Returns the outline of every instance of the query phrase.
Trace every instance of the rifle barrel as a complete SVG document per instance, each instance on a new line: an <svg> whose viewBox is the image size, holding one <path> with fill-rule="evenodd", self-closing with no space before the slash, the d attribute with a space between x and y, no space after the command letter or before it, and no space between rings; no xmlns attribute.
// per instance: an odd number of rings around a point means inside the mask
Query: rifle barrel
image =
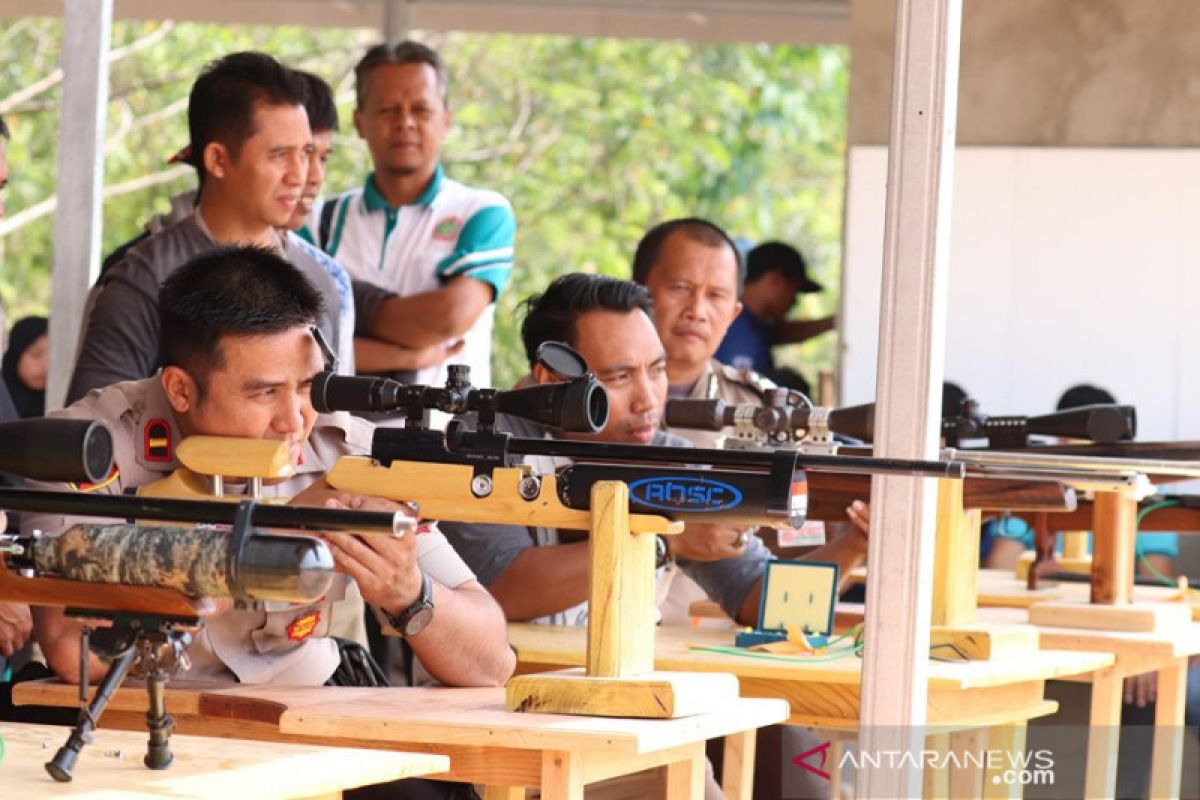
<svg viewBox="0 0 1200 800"><path fill-rule="evenodd" d="M233 502L173 499L22 489L0 489L0 509L25 512L46 512L70 515L177 522L221 524L234 525L240 504ZM361 532L396 533L405 529L412 521L404 512L379 512L315 507L259 504L254 507L250 517L250 524L259 527L307 530L335 530Z"/></svg>
<svg viewBox="0 0 1200 800"><path fill-rule="evenodd" d="M768 470L772 467L774 450L759 451L620 444L606 442L513 438L508 440L508 451L514 454L556 456L582 460L602 460L631 461L635 463L656 462L684 464L710 464L714 466ZM821 472L895 474L957 478L965 477L965 465L955 460L932 461L854 456L811 455L795 451L795 468Z"/></svg>
<svg viewBox="0 0 1200 800"><path fill-rule="evenodd" d="M1110 458L1069 454L1049 454L1022 452L992 451L977 451L948 448L942 452L944 458L961 461L969 465L1004 467L1027 467L1037 469L1077 470L1094 476L1097 472L1112 474L1142 473L1193 478L1200 478L1200 462L1134 458Z"/></svg>

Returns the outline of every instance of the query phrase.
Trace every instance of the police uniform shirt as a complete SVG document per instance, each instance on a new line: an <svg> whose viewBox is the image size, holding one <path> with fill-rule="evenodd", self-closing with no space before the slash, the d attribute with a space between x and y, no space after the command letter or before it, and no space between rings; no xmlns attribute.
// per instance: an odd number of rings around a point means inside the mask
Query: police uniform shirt
<svg viewBox="0 0 1200 800"><path fill-rule="evenodd" d="M750 370L735 368L711 358L704 371L688 393L685 399L720 399L729 405L742 404L762 405L766 391L777 387L772 381ZM686 439L698 447L707 448L716 447L727 431L711 431L681 428L668 428L670 433Z"/></svg>
<svg viewBox="0 0 1200 800"><path fill-rule="evenodd" d="M215 616L197 633L188 653L193 668L180 678L200 680L228 680L231 672L240 682L303 685L322 685L340 663L335 642L329 638L331 631L343 635L346 627L361 627L362 601L354 582L339 574L326 597L316 603L303 605L269 601L254 609L235 609ZM75 487L99 493L118 495L168 476L181 466L173 454L181 434L158 377L117 384L91 393L73 405L49 416L63 418L99 420L107 424L113 434L115 467L106 480L94 486ZM327 473L340 456L369 452L373 425L344 413L319 415L292 478L263 488L263 497L291 498ZM475 577L436 527L418 537L418 564L433 579L452 589ZM85 518L51 514L29 514L22 519L22 532L37 530L55 536ZM359 615L352 626L342 625L343 612ZM33 484L34 488L64 490L64 484Z"/></svg>

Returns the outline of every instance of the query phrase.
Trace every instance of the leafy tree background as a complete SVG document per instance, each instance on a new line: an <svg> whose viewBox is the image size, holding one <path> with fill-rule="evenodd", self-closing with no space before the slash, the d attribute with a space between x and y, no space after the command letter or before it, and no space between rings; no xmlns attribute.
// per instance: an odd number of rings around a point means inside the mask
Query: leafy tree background
<svg viewBox="0 0 1200 800"><path fill-rule="evenodd" d="M580 270L626 277L635 243L648 225L677 215L704 215L751 242L774 238L799 245L828 291L805 298L796 313L816 317L836 310L840 275L848 57L845 48L825 46L709 45L656 41L416 32L417 37L440 49L449 64L455 125L443 151L448 171L460 180L497 189L510 197L518 218L517 268L497 314L493 363L497 385L508 385L525 371L518 335L520 301L563 272ZM338 91L342 125L326 185L331 193L360 183L370 167L368 152L353 132L353 63L377 35L374 31L122 22L114 24L106 161L103 242L106 253L137 233L150 213L167 209L167 197L195 186L189 168L165 163L186 141L186 98L196 70L209 60L240 49L257 48L327 78ZM0 26L0 48L9 55L0 67L0 108L13 130L6 218L0 221L0 296L11 320L25 313L47 311L61 74L57 72L62 22L31 17ZM829 335L779 354L810 377L834 367L836 340Z"/></svg>

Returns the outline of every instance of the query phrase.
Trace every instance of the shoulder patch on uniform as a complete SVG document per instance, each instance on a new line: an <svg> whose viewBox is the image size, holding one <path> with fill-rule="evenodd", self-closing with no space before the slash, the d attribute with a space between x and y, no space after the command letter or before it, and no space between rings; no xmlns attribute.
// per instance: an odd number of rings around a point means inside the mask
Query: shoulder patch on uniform
<svg viewBox="0 0 1200 800"><path fill-rule="evenodd" d="M296 618L287 626L287 633L288 639L295 642L301 641L312 635L320 621L320 609L314 609Z"/></svg>
<svg viewBox="0 0 1200 800"><path fill-rule="evenodd" d="M773 382L753 370L746 368L740 368L725 364L720 364L722 375L725 379L761 394L771 389L776 388Z"/></svg>
<svg viewBox="0 0 1200 800"><path fill-rule="evenodd" d="M170 425L164 419L151 419L144 425L144 457L147 461L162 462L168 462L172 460L172 437Z"/></svg>
<svg viewBox="0 0 1200 800"><path fill-rule="evenodd" d="M106 488L119 478L120 473L118 467L115 463L110 470L109 474L101 481L97 483L90 483L86 482L80 483L70 483L68 484L71 489L82 492L94 492Z"/></svg>

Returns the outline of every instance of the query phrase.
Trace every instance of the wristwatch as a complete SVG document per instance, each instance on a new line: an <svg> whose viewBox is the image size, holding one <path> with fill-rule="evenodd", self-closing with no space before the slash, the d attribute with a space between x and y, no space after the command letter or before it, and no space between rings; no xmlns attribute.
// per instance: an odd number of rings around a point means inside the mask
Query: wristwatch
<svg viewBox="0 0 1200 800"><path fill-rule="evenodd" d="M432 620L434 612L432 585L431 580L427 574L421 570L422 584L421 593L417 600L406 609L398 615L393 615L384 610L380 609L390 626L401 636L410 637L420 634Z"/></svg>
<svg viewBox="0 0 1200 800"><path fill-rule="evenodd" d="M665 537L661 535L656 535L655 548L656 554L655 565L656 569L660 569L668 563L670 559L669 547Z"/></svg>

